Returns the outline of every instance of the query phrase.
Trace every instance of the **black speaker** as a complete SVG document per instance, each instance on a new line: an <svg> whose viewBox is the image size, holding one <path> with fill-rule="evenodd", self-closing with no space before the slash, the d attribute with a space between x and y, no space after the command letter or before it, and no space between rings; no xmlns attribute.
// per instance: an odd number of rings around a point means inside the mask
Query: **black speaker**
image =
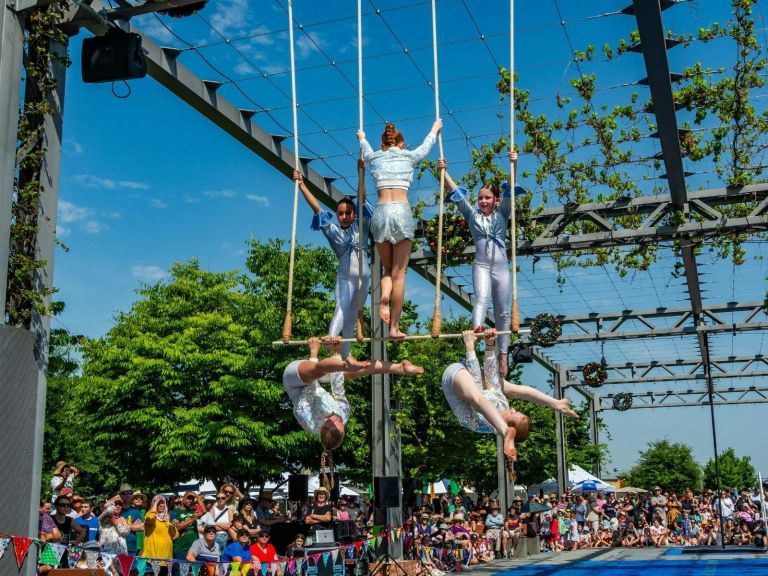
<svg viewBox="0 0 768 576"><path fill-rule="evenodd" d="M374 477L374 497L376 508L396 508L400 507L400 488L399 477L395 476Z"/></svg>
<svg viewBox="0 0 768 576"><path fill-rule="evenodd" d="M289 496L287 500L297 502L306 502L308 499L308 482L309 478L308 475L302 474L297 474L295 475L290 475L288 479L288 488Z"/></svg>
<svg viewBox="0 0 768 576"><path fill-rule="evenodd" d="M338 475L337 473L333 473L333 488L331 489L330 500L332 502L337 502L340 497L340 485ZM320 472L319 477L319 486L323 486L323 478L324 474ZM330 478L330 475L326 473L325 476Z"/></svg>
<svg viewBox="0 0 768 576"><path fill-rule="evenodd" d="M142 40L140 35L135 33L129 33L117 28L110 28L106 35L83 39L81 55L82 79L87 83L108 82L146 77L147 72L147 66L142 46Z"/></svg>

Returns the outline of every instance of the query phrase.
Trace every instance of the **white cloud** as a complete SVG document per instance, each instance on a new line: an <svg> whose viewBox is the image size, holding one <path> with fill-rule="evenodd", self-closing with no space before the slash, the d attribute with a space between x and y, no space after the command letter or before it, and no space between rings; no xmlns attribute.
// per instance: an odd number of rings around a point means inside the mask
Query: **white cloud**
<svg viewBox="0 0 768 576"><path fill-rule="evenodd" d="M148 282L155 282L162 279L166 274L163 269L156 265L144 265L136 264L131 267L131 272L132 276Z"/></svg>
<svg viewBox="0 0 768 576"><path fill-rule="evenodd" d="M83 146L79 143L72 139L68 138L63 141L63 146L65 153L72 155L78 155L82 154L83 150Z"/></svg>
<svg viewBox="0 0 768 576"><path fill-rule="evenodd" d="M243 61L238 64L234 67L234 71L238 74L242 76L246 76L254 74L257 70L247 62Z"/></svg>
<svg viewBox="0 0 768 576"><path fill-rule="evenodd" d="M157 198L154 198L150 199L150 206L154 208L163 209L168 208L168 204L163 201L163 200Z"/></svg>
<svg viewBox="0 0 768 576"><path fill-rule="evenodd" d="M140 190L148 190L149 186L144 183L127 180L114 180L100 177L90 174L74 175L73 180L80 183L89 188L97 188L109 190L123 189Z"/></svg>
<svg viewBox="0 0 768 576"><path fill-rule="evenodd" d="M262 72L268 75L272 75L281 74L287 71L286 67L276 64L271 64L260 67Z"/></svg>
<svg viewBox="0 0 768 576"><path fill-rule="evenodd" d="M178 40L168 28L172 28L165 18L165 27L153 14L147 14L133 18L139 29L151 38L166 46L176 46L179 42Z"/></svg>
<svg viewBox="0 0 768 576"><path fill-rule="evenodd" d="M84 232L88 234L98 234L108 229L107 225L94 220L88 220L81 227Z"/></svg>
<svg viewBox="0 0 768 576"><path fill-rule="evenodd" d="M212 190L204 191L203 195L209 198L232 198L238 195L234 190L228 189L222 189L220 190Z"/></svg>
<svg viewBox="0 0 768 576"><path fill-rule="evenodd" d="M64 200L60 200L58 204L58 221L65 223L70 223L82 221L93 215L93 211L86 207L78 206L71 202Z"/></svg>
<svg viewBox="0 0 768 576"><path fill-rule="evenodd" d="M113 212L109 212L103 213L103 216L110 219L115 220L121 219L122 217L121 213L116 211L111 211Z"/></svg>
<svg viewBox="0 0 768 576"><path fill-rule="evenodd" d="M308 57L312 53L318 51L318 47L323 47L325 43L321 35L316 32L309 32L305 35L298 36L295 41L297 52L297 57L301 59Z"/></svg>
<svg viewBox="0 0 768 576"><path fill-rule="evenodd" d="M247 0L222 0L217 3L217 9L210 18L211 26L222 35L226 37L231 36L233 32L239 32L248 27L249 4ZM210 34L217 35L213 29Z"/></svg>
<svg viewBox="0 0 768 576"><path fill-rule="evenodd" d="M70 235L71 233L71 228L60 225L57 224L56 231L56 237L60 238L64 238Z"/></svg>
<svg viewBox="0 0 768 576"><path fill-rule="evenodd" d="M252 194L245 194L245 198L261 206L266 207L270 207L269 197Z"/></svg>

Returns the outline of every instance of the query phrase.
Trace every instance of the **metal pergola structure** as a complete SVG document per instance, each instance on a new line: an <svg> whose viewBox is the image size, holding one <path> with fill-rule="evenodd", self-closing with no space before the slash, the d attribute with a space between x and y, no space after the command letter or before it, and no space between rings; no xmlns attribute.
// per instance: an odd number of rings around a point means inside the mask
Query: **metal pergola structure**
<svg viewBox="0 0 768 576"><path fill-rule="evenodd" d="M767 329L768 323L762 319L764 302L732 302L705 306L702 297L694 242L732 233L753 234L768 230L768 184L688 192L683 164L662 13L674 2L636 0L623 12L636 18L641 42L632 48L643 55L663 159L670 194L634 198L543 210L532 219L544 229L535 239L518 242L518 254L532 256L567 251L666 243L674 244L681 256L690 304L680 307L593 313L561 317L565 332L556 345L671 337L696 338L698 356L669 361L609 364L606 387L615 384L670 383L669 391L636 392L633 409L710 405L768 402L768 385L727 387L715 383L768 376L767 360L760 355L710 358L709 336L713 334ZM50 319L37 318L30 338L9 327L0 327L0 370L5 369L2 359L6 353L19 347L29 368L18 381L37 382L30 409L29 399L8 395L0 418L6 438L13 434L33 438L34 454L0 453L15 479L29 472L30 483L0 495L0 504L19 510L18 501L29 503L29 517L18 522L18 533L34 532L40 478L42 426L44 421L46 356ZM220 83L200 78L178 60L179 49L160 47L144 35L143 42L150 76L288 178L293 173L293 153L283 142L287 136L268 133L254 121L255 111L234 105L219 93ZM46 128L47 147L44 161L48 175L40 209L43 216L37 254L47 264L38 281L45 286L51 286L65 71L59 70L54 112ZM20 84L5 80L0 88L0 251L7 254L15 159L15 140ZM50 0L4 0L0 21L0 70L4 79L21 78L24 10L48 4ZM384 376L374 378L374 476L399 474L399 440L392 440L393 425L389 417L389 380ZM67 31L75 35L82 26L97 34L104 33L106 19L130 29L129 17L167 7L150 1L135 7L124 1L114 10L101 0L75 4L68 17ZM597 412L613 409L613 394L586 387L580 378L580 365L566 366L552 360L544 350L534 349L534 358L553 374L554 395L559 398L569 388L588 399L592 416L592 441L598 443ZM325 206L334 206L343 195L332 179L311 168L312 158L302 158L306 184ZM451 277L441 276L442 292L468 310L472 308L472 295ZM413 254L410 267L425 279L435 281L434 254L423 249ZM567 483L563 417L556 415L558 480L562 489ZM757 203L746 217L731 217L719 209L748 201ZM584 234L565 234L566 225L585 221L592 223L598 231ZM617 222L627 214L644 215L638 228L625 228ZM0 258L0 301L5 301L7 262ZM372 357L386 359L386 347L380 343L372 346ZM14 418L25 405L30 418L17 426ZM692 383L700 389L672 388L672 383ZM373 335L384 333L381 323L374 317ZM684 223L671 224L672 214L685 214ZM182 5L193 0L174 0L173 5ZM739 321L724 318L738 313ZM391 516L388 523L397 524L397 516ZM506 477L500 462L500 479ZM374 307L379 294L373 293Z"/></svg>

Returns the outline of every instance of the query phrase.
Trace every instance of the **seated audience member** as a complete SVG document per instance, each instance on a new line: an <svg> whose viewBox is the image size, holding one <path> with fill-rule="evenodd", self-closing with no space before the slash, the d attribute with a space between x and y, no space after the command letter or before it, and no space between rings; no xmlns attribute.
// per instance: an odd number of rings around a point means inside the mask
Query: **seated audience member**
<svg viewBox="0 0 768 576"><path fill-rule="evenodd" d="M188 551L186 558L188 562L219 562L221 555L221 551L216 540L216 535L217 531L215 525L209 525L204 527L203 532L203 537L196 539Z"/></svg>
<svg viewBox="0 0 768 576"><path fill-rule="evenodd" d="M651 527L651 533L654 545L655 547L663 546L667 545L669 537L669 531L666 527L662 525L660 517L654 517L653 525Z"/></svg>
<svg viewBox="0 0 768 576"><path fill-rule="evenodd" d="M237 534L237 539L227 546L222 553L220 561L223 562L252 562L252 555L250 551L250 536L247 529L242 528Z"/></svg>
<svg viewBox="0 0 768 576"><path fill-rule="evenodd" d="M306 537L302 534L297 534L288 546L286 550L286 557L293 557L304 556L305 552L304 547L305 549Z"/></svg>
<svg viewBox="0 0 768 576"><path fill-rule="evenodd" d="M250 546L250 550L252 558L259 561L262 565L272 563L277 561L277 553L275 548L270 541L270 533L265 531L261 531L258 536L257 542Z"/></svg>

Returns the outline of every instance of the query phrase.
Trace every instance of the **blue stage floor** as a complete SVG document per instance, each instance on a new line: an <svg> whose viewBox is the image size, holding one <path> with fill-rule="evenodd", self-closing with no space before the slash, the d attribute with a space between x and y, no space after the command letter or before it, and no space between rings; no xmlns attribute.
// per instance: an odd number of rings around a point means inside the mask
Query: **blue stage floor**
<svg viewBox="0 0 768 576"><path fill-rule="evenodd" d="M585 560L581 561L548 563L544 561L534 564L520 565L513 568L497 572L495 576L654 576L768 576L768 559L742 558L713 558L691 559L678 556L673 559L669 557L645 561L629 560L603 561Z"/></svg>

